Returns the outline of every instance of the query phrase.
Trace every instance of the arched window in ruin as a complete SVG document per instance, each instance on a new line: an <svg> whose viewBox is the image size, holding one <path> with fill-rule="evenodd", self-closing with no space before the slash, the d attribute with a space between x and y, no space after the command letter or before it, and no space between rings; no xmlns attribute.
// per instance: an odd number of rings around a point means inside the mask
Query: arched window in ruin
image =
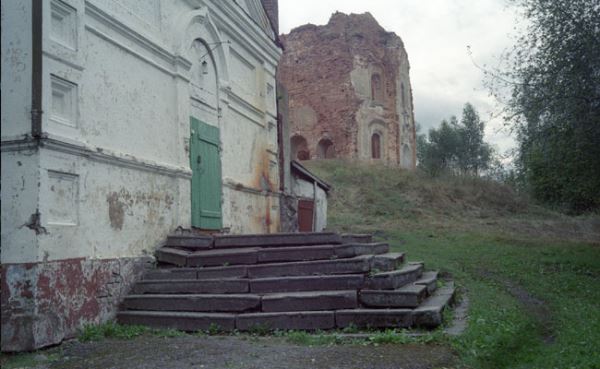
<svg viewBox="0 0 600 369"><path fill-rule="evenodd" d="M299 160L306 160L310 159L310 153L308 149L307 140L303 136L299 135L295 135L290 139L291 147L291 158Z"/></svg>
<svg viewBox="0 0 600 369"><path fill-rule="evenodd" d="M381 102L383 99L383 87L381 77L378 73L374 73L371 77L371 97L373 101Z"/></svg>
<svg viewBox="0 0 600 369"><path fill-rule="evenodd" d="M413 157L411 148L406 144L405 143L402 147L402 159L401 157L402 168L408 169L412 169Z"/></svg>
<svg viewBox="0 0 600 369"><path fill-rule="evenodd" d="M380 159L381 157L381 137L379 133L373 133L372 137L371 138L371 150L372 158L375 159Z"/></svg>
<svg viewBox="0 0 600 369"><path fill-rule="evenodd" d="M333 143L330 139L326 138L324 138L319 141L317 148L317 157L320 159L330 159L335 158L336 154L335 152L335 148Z"/></svg>
<svg viewBox="0 0 600 369"><path fill-rule="evenodd" d="M401 99L403 108L406 109L406 103L405 88L403 83L401 83Z"/></svg>

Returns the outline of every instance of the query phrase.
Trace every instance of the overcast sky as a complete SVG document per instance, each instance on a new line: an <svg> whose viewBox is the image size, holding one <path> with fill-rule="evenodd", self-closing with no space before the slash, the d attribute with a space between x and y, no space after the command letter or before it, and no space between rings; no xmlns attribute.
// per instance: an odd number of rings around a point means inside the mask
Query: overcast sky
<svg viewBox="0 0 600 369"><path fill-rule="evenodd" d="M514 141L502 127L501 119L491 119L491 114L498 111L497 105L482 83L483 74L473 63L466 47L471 47L474 60L480 65L497 63L499 55L512 44L511 35L516 22L515 10L507 6L504 0L300 0L279 0L280 32L285 33L298 26L308 23L319 25L326 24L332 12L355 13L370 12L387 31L393 31L403 39L411 67L410 76L413 90L416 120L422 127L424 133L431 127L437 127L442 119L455 115L459 117L465 102L472 102L486 123L486 139L502 151L514 147Z"/></svg>

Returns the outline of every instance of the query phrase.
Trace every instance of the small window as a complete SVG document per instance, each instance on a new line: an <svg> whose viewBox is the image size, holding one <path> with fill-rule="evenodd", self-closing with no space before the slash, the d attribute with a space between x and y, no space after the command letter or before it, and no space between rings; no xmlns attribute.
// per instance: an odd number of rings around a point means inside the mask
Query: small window
<svg viewBox="0 0 600 369"><path fill-rule="evenodd" d="M308 149L307 140L303 136L299 135L295 135L290 139L291 146L291 150L292 158L299 160L310 160L310 153Z"/></svg>
<svg viewBox="0 0 600 369"><path fill-rule="evenodd" d="M379 102L383 100L383 84L382 86L381 76L376 73L372 75L371 80L371 91L372 95L371 97L373 101L375 101Z"/></svg>
<svg viewBox="0 0 600 369"><path fill-rule="evenodd" d="M381 139L379 134L378 133L374 133L371 138L371 144L372 158L375 159L380 159L381 157Z"/></svg>
<svg viewBox="0 0 600 369"><path fill-rule="evenodd" d="M403 108L406 109L406 103L405 88L403 83L401 83L401 99Z"/></svg>
<svg viewBox="0 0 600 369"><path fill-rule="evenodd" d="M330 159L335 158L336 154L335 155L335 150L333 142L329 139L324 138L319 141L317 148L317 157L320 159Z"/></svg>

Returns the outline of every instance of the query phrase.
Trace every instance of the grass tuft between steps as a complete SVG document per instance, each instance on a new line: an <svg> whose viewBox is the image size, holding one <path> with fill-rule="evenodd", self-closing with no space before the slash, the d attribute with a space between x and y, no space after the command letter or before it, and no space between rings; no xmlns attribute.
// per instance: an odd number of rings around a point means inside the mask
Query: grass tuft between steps
<svg viewBox="0 0 600 369"><path fill-rule="evenodd" d="M132 339L145 334L161 337L175 337L187 335L185 332L174 329L158 329L140 325L123 325L113 322L108 322L102 324L92 325L94 324L85 325L78 336L79 341L84 342L98 341L106 338L125 339Z"/></svg>

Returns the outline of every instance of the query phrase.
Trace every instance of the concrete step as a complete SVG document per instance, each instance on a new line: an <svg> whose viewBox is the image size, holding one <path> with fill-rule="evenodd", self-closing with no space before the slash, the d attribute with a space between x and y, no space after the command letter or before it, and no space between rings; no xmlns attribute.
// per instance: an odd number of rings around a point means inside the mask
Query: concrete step
<svg viewBox="0 0 600 369"><path fill-rule="evenodd" d="M370 264L372 256L365 255L352 258L327 260L309 261L298 262L278 263L248 266L248 276L251 278L263 278L279 276L297 276L316 275L339 274L346 274L367 273L370 269Z"/></svg>
<svg viewBox="0 0 600 369"><path fill-rule="evenodd" d="M383 254L389 252L389 245L386 243L347 243L340 245L335 248L335 256L339 258L345 258L358 256L363 255L370 255Z"/></svg>
<svg viewBox="0 0 600 369"><path fill-rule="evenodd" d="M131 310L189 311L204 312L241 312L251 310L257 310L260 308L261 296L250 294L148 294L141 295L130 295L126 297L123 302L123 308Z"/></svg>
<svg viewBox="0 0 600 369"><path fill-rule="evenodd" d="M437 287L438 275L438 271L426 271L428 272L423 272L422 276L414 282L416 283L414 284L424 285L426 286L428 295L430 295L435 291Z"/></svg>
<svg viewBox="0 0 600 369"><path fill-rule="evenodd" d="M432 296L427 299L413 311L414 321L415 325L427 327L431 328L439 326L443 320L443 311L452 301L454 297L455 291L454 283L450 282L444 286L436 290Z"/></svg>
<svg viewBox="0 0 600 369"><path fill-rule="evenodd" d="M263 248L258 251L258 262L262 263L275 262L305 261L312 260L327 260L336 257L334 245L312 245L310 246L297 246L283 247Z"/></svg>
<svg viewBox="0 0 600 369"><path fill-rule="evenodd" d="M289 246L312 245L341 244L343 240L339 234L332 232L314 232L310 233L286 233L264 234L230 235L218 235L214 237L214 248L220 248L255 247L280 247Z"/></svg>
<svg viewBox="0 0 600 369"><path fill-rule="evenodd" d="M390 290L361 290L359 294L359 299L360 303L368 307L385 308L415 308L420 305L427 296L427 287L424 285L420 285L413 283L404 286L398 289Z"/></svg>
<svg viewBox="0 0 600 369"><path fill-rule="evenodd" d="M423 264L409 264L401 269L387 272L375 273L367 277L364 288L376 290L392 290L397 289L420 278L423 272Z"/></svg>
<svg viewBox="0 0 600 369"><path fill-rule="evenodd" d="M175 247L181 248L194 251L195 250L205 250L213 248L213 237L207 235L193 234L172 234L167 236L166 246Z"/></svg>
<svg viewBox="0 0 600 369"><path fill-rule="evenodd" d="M139 325L144 325L156 328L165 328L176 329L184 331L196 331L205 330L215 327L225 331L231 331L235 329L235 325L236 315L225 313L208 313L186 312L174 312L170 311L166 312L158 311L122 311L117 314L117 321L122 324Z"/></svg>
<svg viewBox="0 0 600 369"><path fill-rule="evenodd" d="M157 261L162 263L166 263L179 266L186 266L187 260L190 253L189 251L170 247L160 247L155 253Z"/></svg>
<svg viewBox="0 0 600 369"><path fill-rule="evenodd" d="M204 250L191 253L187 256L187 266L193 267L194 266L221 266L232 265L255 264L258 262L258 253L260 249L258 248L248 247L250 248L240 248L220 249Z"/></svg>
<svg viewBox="0 0 600 369"><path fill-rule="evenodd" d="M133 289L133 294L202 294L206 293L211 294L216 294L245 293L249 292L249 279L189 279L187 280L142 280L136 283Z"/></svg>
<svg viewBox="0 0 600 369"><path fill-rule="evenodd" d="M351 290L349 291L319 291L297 292L289 292L263 295L262 300L262 312L279 312L302 311L350 309L357 307L357 290Z"/></svg>
<svg viewBox="0 0 600 369"><path fill-rule="evenodd" d="M287 330L304 330L331 329L335 327L335 316L333 311L301 311L297 312L254 313L241 314L237 315L236 322L236 328L241 331L246 331L256 329L267 329L272 330L276 329Z"/></svg>
<svg viewBox="0 0 600 369"><path fill-rule="evenodd" d="M250 279L250 292L255 293L291 292L310 291L335 290L357 290L363 286L365 278L363 274L345 274L341 275L298 276L294 277L281 277Z"/></svg>
<svg viewBox="0 0 600 369"><path fill-rule="evenodd" d="M388 244L376 243L374 244L321 245L276 247L264 248L252 247L215 249L192 251L169 247L162 247L156 251L157 261L164 263L168 263L178 266L187 267L203 266L249 265L260 263L285 262L319 260L327 260L337 258L348 258L362 255L375 254L383 254L376 262L376 266L386 271L397 268L398 260L394 259L393 255L397 256L402 254L393 254L385 255L389 248Z"/></svg>
<svg viewBox="0 0 600 369"><path fill-rule="evenodd" d="M352 325L353 326L361 328L409 328L413 323L412 309L351 309L349 310L339 310L335 311L335 315L336 327L340 328L344 328Z"/></svg>
<svg viewBox="0 0 600 369"><path fill-rule="evenodd" d="M161 280L184 279L207 279L230 278L245 278L247 275L247 267L242 265L237 266L206 267L202 268L172 268L158 269L146 272L143 276L143 280Z"/></svg>
<svg viewBox="0 0 600 369"><path fill-rule="evenodd" d="M347 233L345 234L341 234L342 241L345 243L369 243L373 242L371 234L351 234Z"/></svg>
<svg viewBox="0 0 600 369"><path fill-rule="evenodd" d="M386 253L384 254L376 255L372 258L371 267L372 270L385 271L391 271L395 270L404 262L404 258L405 254L403 253Z"/></svg>

